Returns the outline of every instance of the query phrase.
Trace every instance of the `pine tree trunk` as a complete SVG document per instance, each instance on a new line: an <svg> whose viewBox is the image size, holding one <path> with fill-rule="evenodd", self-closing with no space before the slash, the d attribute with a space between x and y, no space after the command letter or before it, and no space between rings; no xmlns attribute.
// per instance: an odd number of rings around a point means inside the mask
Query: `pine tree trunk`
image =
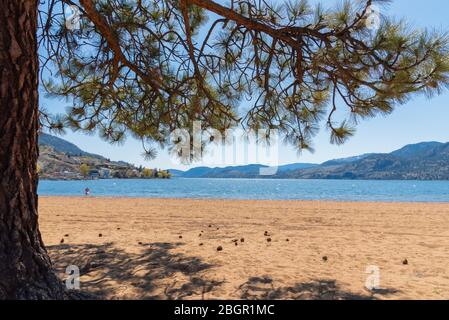
<svg viewBox="0 0 449 320"><path fill-rule="evenodd" d="M38 180L36 171L38 152L37 142L38 120L38 65L36 33L38 0L0 0L0 23L2 27L0 31L0 226L0 299L63 299L62 285L52 271L51 263L42 241L38 227L37 198L37 186Z"/></svg>

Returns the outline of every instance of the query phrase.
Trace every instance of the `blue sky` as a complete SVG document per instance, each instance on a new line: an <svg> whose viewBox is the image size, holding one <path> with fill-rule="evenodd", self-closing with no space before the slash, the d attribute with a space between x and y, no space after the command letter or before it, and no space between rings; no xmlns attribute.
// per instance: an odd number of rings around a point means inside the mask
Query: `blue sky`
<svg viewBox="0 0 449 320"><path fill-rule="evenodd" d="M278 157L280 164L299 162L308 162L319 163L331 159L373 152L390 152L407 144L425 141L432 141L449 142L449 91L430 100L422 96L418 96L407 104L398 107L391 115L384 117L379 117L361 122L358 126L355 136L342 146L337 146L329 144L329 136L327 131L323 129L314 140L315 153L304 152L300 155L292 148L288 146L281 146ZM141 155L143 150L140 143L129 137L123 146L113 146L103 141L97 135L86 135L68 131L63 138L76 144L85 151L101 154L113 160L122 160L132 163L149 167L172 168L186 169L184 167L173 164L166 152L161 151L156 159L152 161L145 161ZM384 14L405 18L416 27L426 27L449 31L449 0L394 0L387 7L382 9ZM67 104L61 100L47 99L41 95L41 104L44 104L54 111L63 112ZM322 3L334 3L333 0L327 0Z"/></svg>

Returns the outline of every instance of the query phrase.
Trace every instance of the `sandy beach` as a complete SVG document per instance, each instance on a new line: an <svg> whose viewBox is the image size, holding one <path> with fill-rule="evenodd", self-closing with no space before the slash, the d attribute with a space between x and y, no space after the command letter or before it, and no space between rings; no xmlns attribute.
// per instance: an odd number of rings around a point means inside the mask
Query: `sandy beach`
<svg viewBox="0 0 449 320"><path fill-rule="evenodd" d="M77 265L81 270L81 290L105 299L449 299L449 204L401 203L361 203L327 202L198 200L110 198L40 197L40 226L45 244L62 279L66 279L65 268L69 265ZM380 274L380 289L373 292L364 288L371 266L378 266Z"/></svg>

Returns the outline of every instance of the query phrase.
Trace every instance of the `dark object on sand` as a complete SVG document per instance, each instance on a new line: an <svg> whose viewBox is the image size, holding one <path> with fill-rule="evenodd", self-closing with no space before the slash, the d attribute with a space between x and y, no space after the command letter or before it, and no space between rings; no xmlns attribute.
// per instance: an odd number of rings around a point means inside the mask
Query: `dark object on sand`
<svg viewBox="0 0 449 320"><path fill-rule="evenodd" d="M326 262L328 261L328 257L327 256L323 256L322 259L325 263Z"/></svg>
<svg viewBox="0 0 449 320"><path fill-rule="evenodd" d="M139 245L143 245L143 243L142 242L138 242Z"/></svg>
<svg viewBox="0 0 449 320"><path fill-rule="evenodd" d="M69 234L65 234L65 237L69 237Z"/></svg>
<svg viewBox="0 0 449 320"><path fill-rule="evenodd" d="M267 238L267 242L271 242L273 240L271 238Z"/></svg>
<svg viewBox="0 0 449 320"><path fill-rule="evenodd" d="M240 242L244 243L242 242L245 242L245 240L246 239L242 238L241 237Z"/></svg>
<svg viewBox="0 0 449 320"><path fill-rule="evenodd" d="M404 260L403 261L403 265L408 265L408 260L406 259Z"/></svg>
<svg viewBox="0 0 449 320"><path fill-rule="evenodd" d="M286 241L287 242L291 241L287 238Z"/></svg>
<svg viewBox="0 0 449 320"><path fill-rule="evenodd" d="M94 269L99 267L99 264L95 263L96 262L91 262L90 264L90 268Z"/></svg>
<svg viewBox="0 0 449 320"><path fill-rule="evenodd" d="M103 237L103 235L101 233L97 236L102 237Z"/></svg>
<svg viewBox="0 0 449 320"><path fill-rule="evenodd" d="M213 225L209 225L209 228L213 227L211 226Z"/></svg>
<svg viewBox="0 0 449 320"><path fill-rule="evenodd" d="M200 242L199 246L203 246L205 244L201 243Z"/></svg>
<svg viewBox="0 0 449 320"><path fill-rule="evenodd" d="M63 244L65 240L63 239L61 239L60 243Z"/></svg>
<svg viewBox="0 0 449 320"><path fill-rule="evenodd" d="M223 251L223 247L222 246L218 246L220 247L217 247L217 250L218 252Z"/></svg>
<svg viewBox="0 0 449 320"><path fill-rule="evenodd" d="M179 239L182 239L184 237L181 235L180 234Z"/></svg>
<svg viewBox="0 0 449 320"><path fill-rule="evenodd" d="M266 232L265 230L264 235L264 236L268 236L269 235L267 230Z"/></svg>
<svg viewBox="0 0 449 320"><path fill-rule="evenodd" d="M200 237L203 235L200 233L199 236Z"/></svg>
<svg viewBox="0 0 449 320"><path fill-rule="evenodd" d="M235 246L238 246L238 242L235 242Z"/></svg>
<svg viewBox="0 0 449 320"><path fill-rule="evenodd" d="M119 228L118 226L117 230L121 230L120 226Z"/></svg>

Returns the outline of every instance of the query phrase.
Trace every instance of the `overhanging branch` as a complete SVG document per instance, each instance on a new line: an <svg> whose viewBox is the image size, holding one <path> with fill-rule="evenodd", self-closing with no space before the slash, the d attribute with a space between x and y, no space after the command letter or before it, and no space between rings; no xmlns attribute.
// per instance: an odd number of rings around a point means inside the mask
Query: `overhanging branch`
<svg viewBox="0 0 449 320"><path fill-rule="evenodd" d="M101 36L105 38L108 44L110 49L114 52L115 60L118 60L130 69L153 88L157 92L159 92L162 85L162 80L158 77L159 73L157 69L151 69L151 76L142 72L139 67L134 64L126 58L121 49L119 41L109 25L105 19L96 9L92 0L80 0L80 4L81 4L90 20L91 20L99 31Z"/></svg>

